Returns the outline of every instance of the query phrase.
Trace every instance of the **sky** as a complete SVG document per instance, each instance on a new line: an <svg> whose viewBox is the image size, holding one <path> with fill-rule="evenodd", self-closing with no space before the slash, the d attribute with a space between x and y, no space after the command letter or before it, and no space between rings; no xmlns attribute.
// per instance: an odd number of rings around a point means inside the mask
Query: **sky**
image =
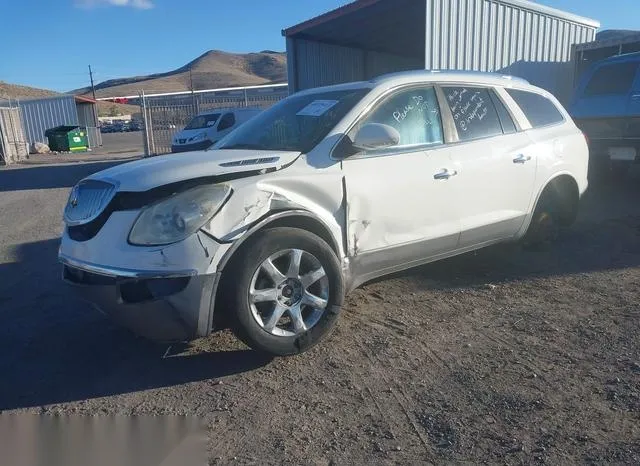
<svg viewBox="0 0 640 466"><path fill-rule="evenodd" d="M215 49L241 53L268 50L285 51L285 43L281 30L345 4L346 0L47 0L0 0L3 45L0 61L0 81L60 91L67 91L89 85L88 64L92 65L96 82L108 79L168 71L182 66L208 50ZM602 29L640 29L640 0L538 0L543 4L601 21ZM39 12L31 17L30 12Z"/></svg>

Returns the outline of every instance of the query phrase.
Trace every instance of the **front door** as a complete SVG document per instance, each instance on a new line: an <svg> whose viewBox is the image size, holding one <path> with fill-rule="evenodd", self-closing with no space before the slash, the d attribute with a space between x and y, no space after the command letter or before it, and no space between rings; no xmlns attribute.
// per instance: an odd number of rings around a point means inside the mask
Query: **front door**
<svg viewBox="0 0 640 466"><path fill-rule="evenodd" d="M418 87L399 91L388 97L357 125L349 135L353 139L358 129L365 123L380 123L392 126L401 134L399 144L391 149L364 151L343 159L347 201L347 216L348 250L358 274L365 276L406 266L454 250L457 246L460 229L459 218L452 201L455 194L456 175L452 168L452 161L447 151L438 147L443 144L443 132L437 99L433 87Z"/></svg>
<svg viewBox="0 0 640 466"><path fill-rule="evenodd" d="M525 133L517 131L512 117L494 90L480 87L450 86L442 89L452 113L460 142L450 148L454 167L458 171L459 187L457 206L461 224L460 247L464 248L514 236L522 225L529 209L536 175L536 155L532 148L532 143Z"/></svg>

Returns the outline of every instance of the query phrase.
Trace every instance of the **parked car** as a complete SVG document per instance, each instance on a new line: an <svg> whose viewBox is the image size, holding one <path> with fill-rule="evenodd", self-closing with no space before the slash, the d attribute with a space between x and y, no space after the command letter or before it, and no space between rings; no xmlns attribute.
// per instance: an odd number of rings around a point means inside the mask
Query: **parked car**
<svg viewBox="0 0 640 466"><path fill-rule="evenodd" d="M141 131L142 129L142 123L137 121L131 121L128 126L128 130L131 132Z"/></svg>
<svg viewBox="0 0 640 466"><path fill-rule="evenodd" d="M301 352L321 340L335 323L346 293L377 277L502 242L521 240L530 243L545 241L560 227L571 226L587 184L588 148L584 137L554 96L521 80L492 74L424 71L393 74L368 81L302 91L288 97L235 130L209 150L131 162L89 176L73 188L63 215L66 223L59 252L66 280L120 323L151 339L182 341L205 335L227 324L252 348L284 356Z"/></svg>
<svg viewBox="0 0 640 466"><path fill-rule="evenodd" d="M632 164L640 162L640 53L633 53L609 58L596 63L582 76L569 109L576 123L588 137L592 155L592 169L598 173L611 170L617 176L626 174Z"/></svg>
<svg viewBox="0 0 640 466"><path fill-rule="evenodd" d="M228 134L233 130L261 112L261 109L249 108L236 108L234 109L218 109L201 113L191 120L184 129L175 135L172 142L172 153L206 149Z"/></svg>
<svg viewBox="0 0 640 466"><path fill-rule="evenodd" d="M100 128L101 133L110 133L114 132L114 128L113 125L109 124L102 124Z"/></svg>

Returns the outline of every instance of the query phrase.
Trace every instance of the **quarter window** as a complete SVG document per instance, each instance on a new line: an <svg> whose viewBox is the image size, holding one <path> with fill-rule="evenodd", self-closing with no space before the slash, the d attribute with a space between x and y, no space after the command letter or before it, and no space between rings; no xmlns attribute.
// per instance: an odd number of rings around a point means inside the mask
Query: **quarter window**
<svg viewBox="0 0 640 466"><path fill-rule="evenodd" d="M564 117L553 102L542 95L526 91L511 89L506 90L515 101L521 109L533 127L534 128L560 123L564 121Z"/></svg>
<svg viewBox="0 0 640 466"><path fill-rule="evenodd" d="M630 90L636 75L638 67L638 63L620 63L622 64L607 65L600 68L596 71L586 87L585 92L585 96L610 95L616 95L627 94Z"/></svg>
<svg viewBox="0 0 640 466"><path fill-rule="evenodd" d="M443 133L440 112L434 87L427 88L416 88L400 92L390 97L378 107L358 127L368 123L376 123L390 125L400 133L400 142L393 150L404 147L443 144Z"/></svg>
<svg viewBox="0 0 640 466"><path fill-rule="evenodd" d="M499 135L503 135L503 131L500 119L491 98L490 91L484 88L466 87L444 87L443 90L448 104L451 110L460 141L465 141Z"/></svg>

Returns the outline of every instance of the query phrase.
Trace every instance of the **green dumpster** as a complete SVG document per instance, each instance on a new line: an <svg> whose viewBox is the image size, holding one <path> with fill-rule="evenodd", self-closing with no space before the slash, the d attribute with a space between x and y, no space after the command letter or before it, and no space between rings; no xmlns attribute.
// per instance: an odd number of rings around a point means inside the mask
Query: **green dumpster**
<svg viewBox="0 0 640 466"><path fill-rule="evenodd" d="M86 151L88 148L88 139L86 129L78 126L67 126L63 125L46 130L45 135L48 140L50 150L60 152L73 152Z"/></svg>

